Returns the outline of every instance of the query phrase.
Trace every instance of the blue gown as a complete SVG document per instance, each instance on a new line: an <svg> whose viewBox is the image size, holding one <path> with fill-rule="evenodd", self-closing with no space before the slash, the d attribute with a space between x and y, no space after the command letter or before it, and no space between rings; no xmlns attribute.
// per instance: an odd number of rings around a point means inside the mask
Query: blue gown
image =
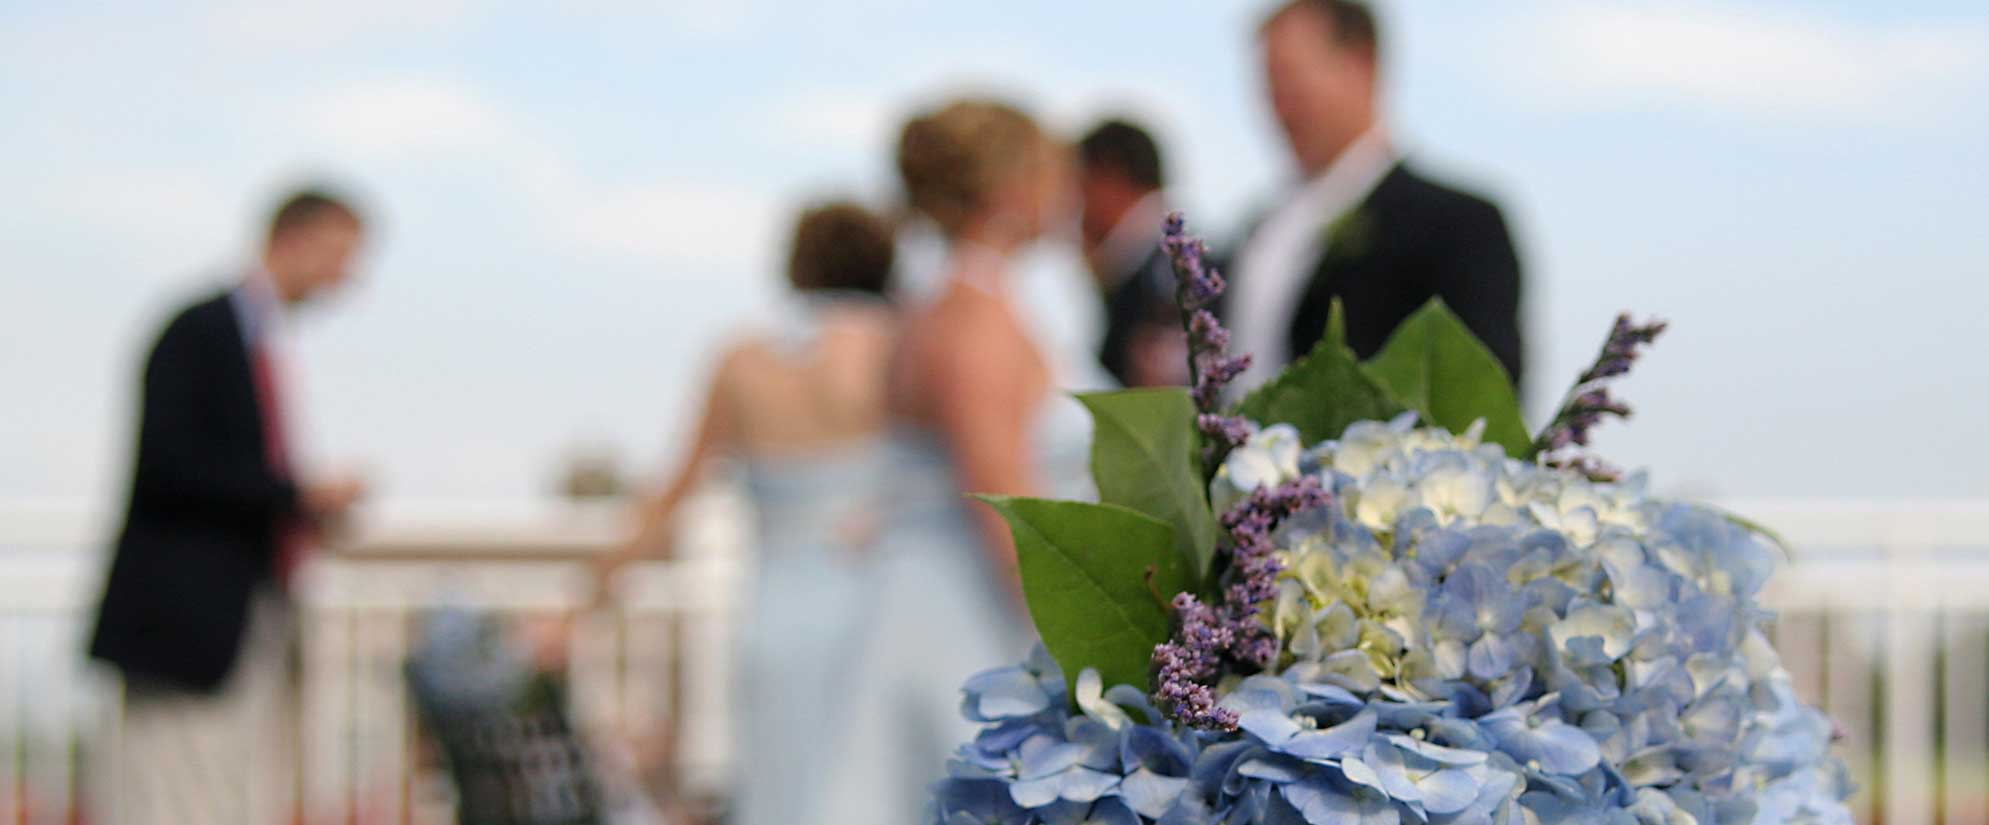
<svg viewBox="0 0 1989 825"><path fill-rule="evenodd" d="M848 691L829 700L847 722L835 759L820 766L829 778L821 806L806 822L912 825L921 821L929 784L943 776L947 760L976 730L959 712L960 685L975 672L1022 661L1034 639L1026 614L1009 596L986 557L980 533L945 445L930 431L902 425L893 429L888 445L887 516L865 569L862 641ZM1038 417L1036 463L1055 497L1090 497L1085 465L1089 442L1089 419L1073 400L1061 396Z"/></svg>
<svg viewBox="0 0 1989 825"><path fill-rule="evenodd" d="M830 821L817 816L828 777L821 765L835 759L848 730L841 698L855 689L857 651L864 639L866 573L881 514L879 491L891 455L879 439L868 439L807 456L749 457L744 462L746 485L756 505L758 560L743 624L738 667L738 718L739 746L732 821L738 825L798 825Z"/></svg>

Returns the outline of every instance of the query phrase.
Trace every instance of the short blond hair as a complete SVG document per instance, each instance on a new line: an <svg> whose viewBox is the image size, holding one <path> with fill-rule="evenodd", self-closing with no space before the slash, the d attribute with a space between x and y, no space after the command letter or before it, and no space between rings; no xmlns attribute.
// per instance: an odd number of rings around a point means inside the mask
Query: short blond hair
<svg viewBox="0 0 1989 825"><path fill-rule="evenodd" d="M1016 106L994 100L962 99L912 118L902 129L897 150L897 166L910 206L935 221L948 235L957 234L976 213L985 208L995 188L1008 177L1022 171L1047 146L1048 138L1036 121Z"/></svg>

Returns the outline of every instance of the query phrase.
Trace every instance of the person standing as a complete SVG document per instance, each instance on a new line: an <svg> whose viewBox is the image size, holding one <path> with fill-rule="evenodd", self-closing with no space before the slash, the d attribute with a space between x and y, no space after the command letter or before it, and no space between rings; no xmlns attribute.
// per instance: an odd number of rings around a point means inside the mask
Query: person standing
<svg viewBox="0 0 1989 825"><path fill-rule="evenodd" d="M637 558L666 551L683 503L721 457L735 459L756 512L756 570L740 639L738 682L739 756L729 819L735 825L833 825L820 809L830 790L825 766L841 756L848 723L843 711L866 615L865 567L879 523L893 503L880 489L889 478L885 389L900 325L889 299L895 251L889 225L855 202L835 201L808 208L796 223L786 271L795 306L783 323L742 338L719 359L696 433L670 483L642 505L635 533L621 550L602 558L597 569L602 591L611 591L617 570Z"/></svg>
<svg viewBox="0 0 1989 825"><path fill-rule="evenodd" d="M1143 127L1115 118L1097 125L1077 143L1078 183L1082 204L1080 227L1086 259L1102 293L1107 325L1099 350L1100 363L1125 387L1185 385L1188 380L1186 343L1175 298L1175 279L1169 260L1159 245L1166 208L1162 159L1156 143Z"/></svg>
<svg viewBox="0 0 1989 825"><path fill-rule="evenodd" d="M897 168L909 204L938 228L946 243L936 299L908 313L885 390L894 456L885 482L890 508L880 524L868 568L865 641L847 666L858 676L847 692L834 694L848 736L836 759L824 766L831 793L813 821L905 825L922 822L929 784L941 776L946 759L974 728L958 715L959 683L991 662L1014 658L1028 645L1015 552L1007 525L989 506L968 500L967 494L1062 495L1089 455L1089 422L1080 404L1056 391L1061 378L1029 332L1013 293L1017 256L1067 215L1068 153L1025 111L996 100L968 97L920 114L904 124L897 147Z"/></svg>
<svg viewBox="0 0 1989 825"><path fill-rule="evenodd" d="M289 310L346 282L364 232L354 207L324 192L303 191L286 198L272 216L260 259L230 288L197 301L178 312L158 336L144 364L135 461L124 522L114 548L88 654L121 672L125 688L113 755L114 821L262 825L288 821L295 761L290 669L292 618L288 596L293 576L325 524L342 516L363 493L354 477L308 477L297 465L287 417L284 328Z"/></svg>
<svg viewBox="0 0 1989 825"><path fill-rule="evenodd" d="M1344 302L1348 345L1362 358L1373 356L1397 326L1432 297L1440 297L1484 341L1518 385L1525 367L1520 319L1521 268L1501 212L1492 202L1429 179L1401 158L1382 118L1379 87L1380 39L1373 11L1357 0L1291 0L1277 7L1261 26L1259 40L1270 103L1301 178L1251 230L1228 268L1234 287L1223 314L1236 336L1235 351L1253 353L1256 361L1236 386L1243 391L1269 378L1290 361L1309 352L1323 334L1334 299Z"/></svg>

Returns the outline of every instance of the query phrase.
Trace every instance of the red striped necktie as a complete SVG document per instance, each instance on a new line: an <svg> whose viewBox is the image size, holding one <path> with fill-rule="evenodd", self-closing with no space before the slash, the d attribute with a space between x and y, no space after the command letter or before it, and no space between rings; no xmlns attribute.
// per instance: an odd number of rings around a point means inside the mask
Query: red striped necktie
<svg viewBox="0 0 1989 825"><path fill-rule="evenodd" d="M253 347L251 359L264 434L266 460L272 473L280 478L293 478L281 401L276 355L264 341L257 340ZM295 573L308 553L309 530L301 514L286 514L275 524L277 547L275 571L278 584L286 589L291 587Z"/></svg>

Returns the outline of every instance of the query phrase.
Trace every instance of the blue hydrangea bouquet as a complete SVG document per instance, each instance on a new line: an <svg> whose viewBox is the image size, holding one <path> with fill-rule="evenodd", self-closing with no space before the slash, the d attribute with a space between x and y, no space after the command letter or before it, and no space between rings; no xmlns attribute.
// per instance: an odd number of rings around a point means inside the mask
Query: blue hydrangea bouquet
<svg viewBox="0 0 1989 825"><path fill-rule="evenodd" d="M1347 347L1337 310L1319 347L1265 386L1225 409L1223 387L1249 363L1226 352L1228 334L1206 308L1224 286L1174 214L1163 239L1176 270L1194 377L1192 388L1083 395L1096 423L1092 467L1102 503L987 497L1013 529L1026 598L1043 645L1026 664L978 673L964 687L963 714L983 726L933 788L930 821L945 825L1116 824L1505 825L1849 823L1845 769L1830 753L1833 724L1798 699L1766 636L1758 594L1775 565L1778 543L1761 529L1713 508L1648 496L1642 475L1623 477L1585 454L1591 427L1628 412L1605 388L1664 327L1621 319L1544 432L1529 435L1506 373L1486 348L1438 301L1409 318L1374 358L1361 363Z"/></svg>

